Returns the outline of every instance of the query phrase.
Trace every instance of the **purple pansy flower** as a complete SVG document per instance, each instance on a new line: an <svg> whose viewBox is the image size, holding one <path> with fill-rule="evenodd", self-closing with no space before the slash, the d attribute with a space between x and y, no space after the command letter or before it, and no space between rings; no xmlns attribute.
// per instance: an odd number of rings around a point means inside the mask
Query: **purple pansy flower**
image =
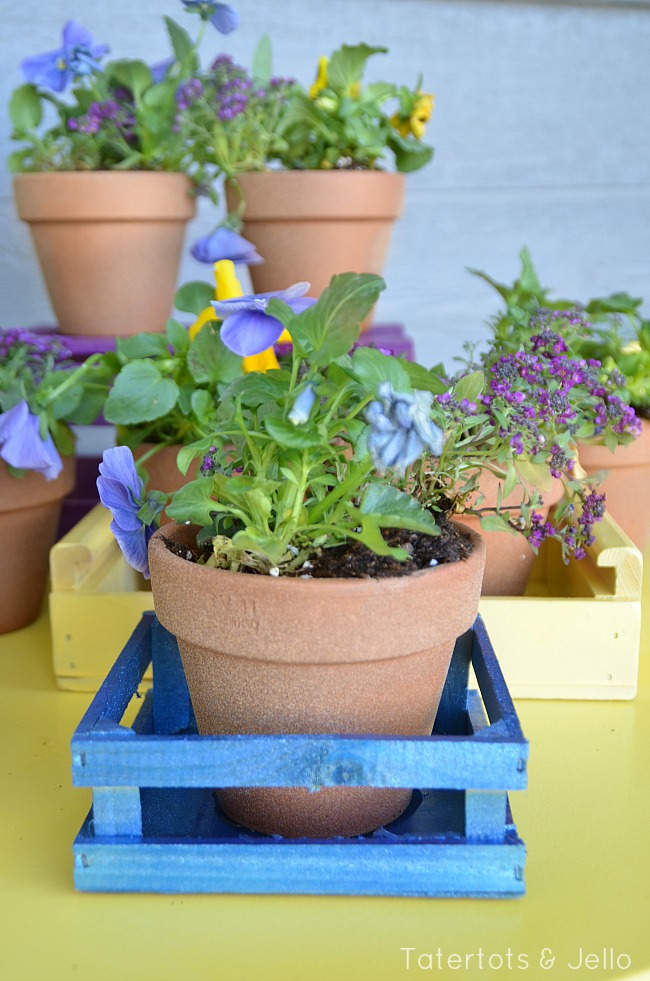
<svg viewBox="0 0 650 981"><path fill-rule="evenodd" d="M131 450L124 445L104 450L102 463L98 466L100 474L96 482L101 503L110 511L113 517L110 527L128 563L144 575L145 579L150 579L148 556L148 541L154 530L152 525L145 525L138 513L145 502L144 484L137 471Z"/></svg>
<svg viewBox="0 0 650 981"><path fill-rule="evenodd" d="M238 28L240 21L239 14L232 5L214 0L181 0L188 11L199 12L202 20L209 20L220 33L227 34Z"/></svg>
<svg viewBox="0 0 650 981"><path fill-rule="evenodd" d="M191 255L200 262L211 263L227 259L236 264L255 265L264 261L257 252L254 245L233 230L224 226L220 226L209 235L204 236L198 239L191 248Z"/></svg>
<svg viewBox="0 0 650 981"><path fill-rule="evenodd" d="M0 456L8 464L17 469L32 470L43 473L46 479L53 480L57 478L64 466L49 432L45 440L41 437L39 428L40 424L38 416L30 412L26 401L22 400L0 416Z"/></svg>
<svg viewBox="0 0 650 981"><path fill-rule="evenodd" d="M87 75L99 69L98 59L109 51L108 46L95 44L89 31L74 20L68 20L63 29L63 43L60 49L27 58L20 64L26 80L36 85L42 85L57 92L63 92L71 77Z"/></svg>
<svg viewBox="0 0 650 981"><path fill-rule="evenodd" d="M220 333L221 339L228 348L240 356L245 357L260 353L274 345L283 332L283 325L278 319L267 314L266 309L270 299L276 298L287 304L294 313L299 313L313 305L317 299L304 295L310 287L309 283L304 282L295 284L287 289L258 294L254 294L222 301L213 301L213 306L217 315L223 322Z"/></svg>

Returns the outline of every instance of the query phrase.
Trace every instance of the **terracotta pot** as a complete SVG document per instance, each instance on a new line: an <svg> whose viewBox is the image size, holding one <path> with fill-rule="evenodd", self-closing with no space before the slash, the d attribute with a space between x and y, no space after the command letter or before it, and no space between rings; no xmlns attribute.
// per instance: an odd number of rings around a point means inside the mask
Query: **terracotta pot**
<svg viewBox="0 0 650 981"><path fill-rule="evenodd" d="M252 172L240 175L238 181L245 197L244 236L254 243L264 262L249 269L255 293L285 288L293 283L307 281L312 285L308 295L319 296L336 273L350 272L382 274L393 223L402 214L404 197L404 174L373 171L332 170L328 171L278 171ZM226 196L229 210L235 210L241 200L234 187L226 186Z"/></svg>
<svg viewBox="0 0 650 981"><path fill-rule="evenodd" d="M525 590L536 554L526 540L523 535L497 531L482 531L479 517L463 514L459 520L484 538L486 545L486 558L482 595L505 595L514 596L521 595ZM486 496L481 506L490 507L496 506L499 482L496 477L486 471L480 478L480 492ZM545 504L535 510L547 517L551 508L562 498L564 489L561 480L554 480L552 490L541 493ZM517 512L523 496L521 489L517 488L512 494L502 500L503 507L513 513Z"/></svg>
<svg viewBox="0 0 650 981"><path fill-rule="evenodd" d="M167 524L152 537L149 548L154 605L160 622L177 637L200 732L208 734L241 733L361 733L420 735L431 733L456 638L470 628L477 613L485 551L481 538L468 531L475 545L469 559L400 577L372 580L332 579L285 579L213 569L183 560L166 548L165 539L195 544L196 527ZM412 789L332 787L313 793L303 788L234 788L217 790L219 804L234 821L262 832L292 837L348 836L366 833L397 818L409 804Z"/></svg>
<svg viewBox="0 0 650 981"><path fill-rule="evenodd" d="M46 480L42 474L32 471L22 478L11 477L4 463L0 464L0 581L2 585L0 592L0 633L6 633L27 626L37 618L42 607L49 567L49 551L56 538L63 498L73 489L75 477L75 458L66 457L62 472L56 480Z"/></svg>
<svg viewBox="0 0 650 981"><path fill-rule="evenodd" d="M614 452L608 450L606 446L579 444L579 458L581 466L589 475L601 471L609 471L600 489L606 494L606 509L643 553L650 544L650 513L647 506L647 500L650 489L650 421L642 419L642 431L640 436L628 446L618 446Z"/></svg>
<svg viewBox="0 0 650 981"><path fill-rule="evenodd" d="M31 173L14 176L14 192L19 217L28 223L59 329L66 334L126 335L143 331L162 331L173 306L186 224L195 214L195 201L191 194L191 182L181 173L96 171L80 172Z"/></svg>

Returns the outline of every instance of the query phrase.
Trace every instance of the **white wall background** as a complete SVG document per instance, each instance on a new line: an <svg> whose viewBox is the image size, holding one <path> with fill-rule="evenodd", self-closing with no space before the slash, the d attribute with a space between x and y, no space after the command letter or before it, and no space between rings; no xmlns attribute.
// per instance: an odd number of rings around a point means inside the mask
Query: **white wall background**
<svg viewBox="0 0 650 981"><path fill-rule="evenodd" d="M241 30L225 38L211 31L202 50L204 63L223 50L248 65L258 37L268 31L273 41L276 71L311 83L317 58L345 41L385 44L391 52L370 61L368 77L413 83L422 70L425 89L436 93L437 105L427 136L437 149L433 164L408 178L406 212L396 228L385 275L388 285L377 312L381 321L403 323L415 341L417 357L427 365L461 354L463 341L485 336L484 320L498 308L496 294L465 271L470 265L508 282L516 276L520 246L527 243L543 280L559 294L583 299L621 289L650 299L650 2L524 2L460 0L233 0L243 18ZM178 0L23 0L4 9L0 49L0 103L6 107L11 90L22 81L18 65L22 57L58 47L61 25L72 16L91 30L96 40L109 43L113 57L138 56L153 63L169 53L162 17L169 14L191 30L199 23L185 13ZM0 326L54 323L26 227L15 218L10 176L0 173ZM217 219L214 208L204 201L189 234L189 241L209 230ZM186 254L179 282L208 275L206 268ZM0 153L4 160L12 148L6 112L0 134Z"/></svg>

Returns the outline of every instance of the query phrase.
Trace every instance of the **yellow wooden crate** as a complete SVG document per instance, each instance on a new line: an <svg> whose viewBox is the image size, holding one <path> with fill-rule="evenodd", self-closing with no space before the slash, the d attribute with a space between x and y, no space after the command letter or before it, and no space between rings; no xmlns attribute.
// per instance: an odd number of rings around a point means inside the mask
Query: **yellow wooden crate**
<svg viewBox="0 0 650 981"><path fill-rule="evenodd" d="M633 698L636 693L640 639L642 555L608 515L596 528L596 542L585 560L565 566L555 542L536 559L526 595L519 597L483 597L479 606L510 690L514 697L601 699ZM96 691L145 610L154 608L148 583L127 565L110 531L110 514L98 504L51 551L50 565L51 581L50 608L54 669L60 688Z"/></svg>

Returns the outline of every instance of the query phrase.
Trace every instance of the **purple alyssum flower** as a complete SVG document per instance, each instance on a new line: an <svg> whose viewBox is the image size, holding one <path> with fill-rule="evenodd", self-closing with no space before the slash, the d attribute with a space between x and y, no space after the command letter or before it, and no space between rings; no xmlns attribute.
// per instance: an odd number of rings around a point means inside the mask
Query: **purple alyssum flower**
<svg viewBox="0 0 650 981"><path fill-rule="evenodd" d="M220 33L227 34L238 28L240 21L239 14L232 5L214 0L181 0L188 11L199 13L202 20L209 20Z"/></svg>
<svg viewBox="0 0 650 981"><path fill-rule="evenodd" d="M213 301L213 306L217 315L223 322L220 332L221 339L228 348L240 356L245 357L260 353L275 344L283 333L283 325L278 319L266 313L267 305L272 298L276 298L287 304L294 313L299 313L313 305L317 300L304 295L310 287L309 283L304 282L295 284L287 289L283 290L251 295L220 301Z"/></svg>
<svg viewBox="0 0 650 981"><path fill-rule="evenodd" d="M98 466L100 474L96 482L101 503L110 511L113 517L110 527L128 563L144 575L145 579L150 579L147 547L149 539L153 533L153 520L162 507L162 503L152 501L150 497L145 498L143 481L138 474L131 450L124 445L104 450L102 463ZM139 513L146 503L150 503L152 516L151 523L145 523Z"/></svg>
<svg viewBox="0 0 650 981"><path fill-rule="evenodd" d="M444 443L442 430L429 418L432 399L431 393L417 390L413 393L394 392L392 385L387 381L380 384L377 391L380 400L371 402L366 411L366 419L370 426L370 434L368 438L368 448L377 469L382 472L392 468L402 474L427 448L435 456L440 456Z"/></svg>
<svg viewBox="0 0 650 981"><path fill-rule="evenodd" d="M54 51L44 53L24 59L21 66L24 75L28 82L49 88L56 92L64 91L71 78L90 74L99 69L99 59L109 51L109 46L95 43L89 31L74 20L68 20L63 29L62 47Z"/></svg>
<svg viewBox="0 0 650 981"><path fill-rule="evenodd" d="M44 439L40 436L40 421L38 416L30 412L27 402L23 400L4 413L0 415L0 456L6 463L15 468L40 472L49 480L55 480L62 470L63 464L50 434Z"/></svg>
<svg viewBox="0 0 650 981"><path fill-rule="evenodd" d="M221 260L227 259L236 264L255 265L264 262L263 258L258 254L254 245L235 231L225 226L220 226L210 234L199 238L190 249L191 255L197 260L204 263L214 263Z"/></svg>

